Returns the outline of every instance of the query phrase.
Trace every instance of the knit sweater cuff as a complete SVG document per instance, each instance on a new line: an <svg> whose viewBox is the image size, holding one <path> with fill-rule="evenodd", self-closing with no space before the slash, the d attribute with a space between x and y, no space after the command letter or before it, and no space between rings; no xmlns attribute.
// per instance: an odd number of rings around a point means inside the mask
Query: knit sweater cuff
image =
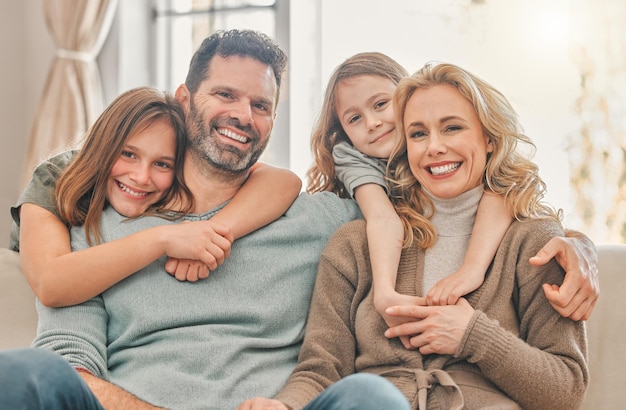
<svg viewBox="0 0 626 410"><path fill-rule="evenodd" d="M496 367L502 360L510 349L510 339L507 337L502 337L502 329L496 320L490 319L483 311L476 311L469 323L463 338L454 357L466 359L469 363L479 363L482 368Z"/></svg>

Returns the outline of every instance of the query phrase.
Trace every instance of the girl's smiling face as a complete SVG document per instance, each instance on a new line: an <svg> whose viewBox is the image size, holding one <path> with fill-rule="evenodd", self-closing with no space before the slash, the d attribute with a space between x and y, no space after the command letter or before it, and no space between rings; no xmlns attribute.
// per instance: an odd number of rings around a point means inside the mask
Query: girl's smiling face
<svg viewBox="0 0 626 410"><path fill-rule="evenodd" d="M407 102L404 114L404 119L408 161L412 172L421 185L434 196L440 198L452 198L482 184L487 158L487 153L492 152L493 148L471 103L454 87L446 84L416 90Z"/></svg>
<svg viewBox="0 0 626 410"><path fill-rule="evenodd" d="M170 124L163 120L158 120L143 130L135 133L129 138L119 157L115 162L111 170L107 185L107 198L112 207L119 213L127 217L135 217L140 215L164 196L173 183L176 146L176 139L174 130Z"/></svg>
<svg viewBox="0 0 626 410"><path fill-rule="evenodd" d="M399 137L396 132L392 96L397 84L385 77L374 75L361 75L341 80L338 84L336 91L336 113L344 131L356 149L362 153L375 158L387 159L391 153Z"/></svg>

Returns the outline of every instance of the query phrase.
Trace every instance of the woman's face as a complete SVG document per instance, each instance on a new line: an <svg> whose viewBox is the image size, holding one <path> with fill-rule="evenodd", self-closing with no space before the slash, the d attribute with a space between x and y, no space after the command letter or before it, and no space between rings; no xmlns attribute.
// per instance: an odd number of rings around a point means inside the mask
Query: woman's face
<svg viewBox="0 0 626 410"><path fill-rule="evenodd" d="M161 199L173 183L176 146L175 132L171 125L163 120L158 120L139 133L137 132L130 137L120 155L113 166L107 184L107 198L114 209L119 213L127 217L135 217L146 211L148 207Z"/></svg>
<svg viewBox="0 0 626 410"><path fill-rule="evenodd" d="M336 110L341 126L355 148L362 153L372 157L385 159L389 157L399 137L396 131L392 98L396 85L393 81L381 76L369 75L362 75L345 79L338 83L336 91Z"/></svg>
<svg viewBox="0 0 626 410"><path fill-rule="evenodd" d="M407 103L404 116L408 160L412 173L422 186L434 196L438 198L452 198L481 185L488 153L494 149L483 130L482 125L471 103L452 86L446 84L416 90Z"/></svg>

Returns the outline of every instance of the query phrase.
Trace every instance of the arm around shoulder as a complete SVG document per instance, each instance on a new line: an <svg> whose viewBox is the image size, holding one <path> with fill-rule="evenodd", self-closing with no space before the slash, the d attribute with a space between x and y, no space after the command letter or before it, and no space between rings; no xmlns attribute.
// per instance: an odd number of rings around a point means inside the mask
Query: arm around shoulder
<svg viewBox="0 0 626 410"><path fill-rule="evenodd" d="M551 305L556 310L564 317L568 317L574 320L585 320L589 318L597 302L600 291L599 277L597 268L598 258L594 243L583 233L571 230L567 230L564 236L553 237L534 257L530 258L530 263L536 266L547 263L553 257L566 272L565 278L561 286L551 283L544 284L543 290Z"/></svg>
<svg viewBox="0 0 626 410"><path fill-rule="evenodd" d="M250 169L250 175L242 187L229 203L213 218L215 222L225 225L230 229L235 239L240 238L272 222L284 214L299 194L303 183L296 174L289 170L262 163L257 163Z"/></svg>

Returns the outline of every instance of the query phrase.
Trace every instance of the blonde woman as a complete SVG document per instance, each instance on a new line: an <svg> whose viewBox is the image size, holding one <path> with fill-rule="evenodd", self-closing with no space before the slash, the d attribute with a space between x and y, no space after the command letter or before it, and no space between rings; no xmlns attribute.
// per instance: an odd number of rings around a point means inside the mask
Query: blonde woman
<svg viewBox="0 0 626 410"><path fill-rule="evenodd" d="M375 306L389 326L398 325L397 320L385 314L385 309L391 305L412 303L411 298L397 292L395 288L398 265L404 237L402 225L391 203L385 174L389 155L400 138L396 128L394 110L391 99L399 81L408 76L406 70L390 56L376 52L366 52L353 55L337 66L328 82L322 108L310 140L314 161L307 174L309 193L330 191L343 198L355 198L367 223L369 249L374 281ZM471 240L462 264L453 272L441 272L439 277L429 283L425 293L426 301L432 305L456 303L457 299L480 286L498 246L513 218L501 194L487 187L481 200ZM555 309L564 316L577 320L588 319L598 298L597 279L592 274L596 258L593 246L586 238L559 238L548 243L533 263L544 263L550 260L559 246L557 258L568 273L563 290L546 287L545 291Z"/></svg>
<svg viewBox="0 0 626 410"><path fill-rule="evenodd" d="M386 392L383 399L396 405L400 391L412 409L440 408L565 409L580 407L589 378L586 357L585 323L562 317L551 306L541 289L544 282L560 284L564 271L554 260L538 268L528 262L552 237L564 234L557 213L541 200L546 188L533 163L518 151L517 145L533 143L523 135L513 108L497 90L468 72L451 64L429 65L399 83L393 99L401 141L389 160L391 197L404 226L406 241L398 269L397 291L421 298L427 290L425 284L439 277L440 272L453 272L462 262L469 243L478 206L484 190L489 189L502 196L515 219L503 239L480 287L451 305L430 306L425 303L390 307L386 313L407 322L389 329L374 309L372 267L369 261L365 222L359 220L341 227L329 241L321 259L304 341L297 367L274 400L256 399L240 407L246 409L264 402L276 409L326 409L345 400L366 398L362 408L394 408L369 399L376 391ZM405 349L398 338L408 337L412 350Z"/></svg>

